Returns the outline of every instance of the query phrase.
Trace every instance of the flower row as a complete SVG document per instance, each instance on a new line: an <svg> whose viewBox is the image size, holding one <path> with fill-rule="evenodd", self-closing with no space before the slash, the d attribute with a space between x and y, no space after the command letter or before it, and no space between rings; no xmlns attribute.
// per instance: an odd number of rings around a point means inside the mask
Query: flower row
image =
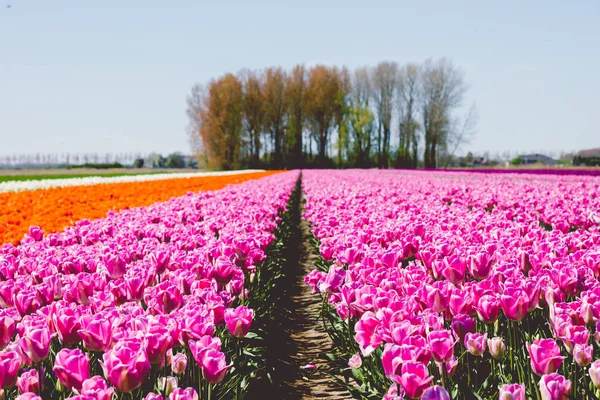
<svg viewBox="0 0 600 400"><path fill-rule="evenodd" d="M41 398L110 399L129 393L132 397L191 399L210 394L231 369L238 374L241 366L234 363L242 352L241 341L248 333L255 314L244 304L251 295L251 283L260 272L257 268L262 262L297 178L296 173L288 172L210 192L192 193L146 207L112 212L104 219L79 221L62 232L45 235L41 228L32 227L19 246L4 244L0 250L0 384L9 397L21 392L21 398Z"/></svg>
<svg viewBox="0 0 600 400"><path fill-rule="evenodd" d="M577 398L595 396L600 361L589 367L598 351L600 311L600 231L599 178L572 176L456 173L352 171L321 173L307 171L303 183L307 201L304 217L311 222L327 269L313 271L304 280L326 298L332 318L343 321L340 337L348 357L359 350L349 361L364 386L385 394L387 398L446 398L448 392L460 398L528 398L561 399L573 393ZM441 385L427 390L433 381ZM341 326L333 321L331 329Z"/></svg>
<svg viewBox="0 0 600 400"><path fill-rule="evenodd" d="M149 205L159 201L165 201L173 197L183 195L190 191L209 190L218 190L229 184L238 183L272 174L274 172L252 172L252 173L221 176L208 176L154 180L146 182L126 182L87 186L58 187L40 190L0 193L0 204L4 205L0 217L0 243L17 243L28 230L29 226L38 226L48 233L58 232L79 220L102 218L108 211ZM164 179L166 175L158 175ZM75 180L69 182L79 182Z"/></svg>

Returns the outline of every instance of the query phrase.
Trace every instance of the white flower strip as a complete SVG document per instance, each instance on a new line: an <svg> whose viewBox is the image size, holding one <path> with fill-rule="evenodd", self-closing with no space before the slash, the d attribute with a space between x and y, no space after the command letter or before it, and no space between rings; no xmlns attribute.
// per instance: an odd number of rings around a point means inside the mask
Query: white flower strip
<svg viewBox="0 0 600 400"><path fill-rule="evenodd" d="M102 184L122 183L129 182L141 182L174 179L235 175L259 172L263 172L265 170L254 169L256 170L240 170L230 171L208 172L175 173L155 174L127 175L113 177L108 177L96 176L76 178L35 180L19 181L8 181L0 183L0 193L7 192L13 192L75 186L86 186Z"/></svg>

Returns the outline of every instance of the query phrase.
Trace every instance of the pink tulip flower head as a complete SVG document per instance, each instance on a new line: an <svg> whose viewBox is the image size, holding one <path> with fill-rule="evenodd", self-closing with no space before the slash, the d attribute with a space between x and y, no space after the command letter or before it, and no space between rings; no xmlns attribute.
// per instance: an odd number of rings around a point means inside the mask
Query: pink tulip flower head
<svg viewBox="0 0 600 400"><path fill-rule="evenodd" d="M102 365L107 380L121 392L130 392L140 386L145 379L150 369L150 365L143 342L139 339L135 338L123 339L116 343L112 349L104 353Z"/></svg>
<svg viewBox="0 0 600 400"><path fill-rule="evenodd" d="M171 368L173 372L174 373L180 375L184 373L186 369L188 360L186 355L183 353L176 353L171 359Z"/></svg>
<svg viewBox="0 0 600 400"><path fill-rule="evenodd" d="M465 347L472 355L477 356L481 356L485 353L486 347L487 333L483 334L479 333L467 333L465 337L464 343Z"/></svg>
<svg viewBox="0 0 600 400"><path fill-rule="evenodd" d="M82 323L82 328L77 332L81 338L85 348L92 351L102 352L109 348L112 343L112 330L113 328L111 322L107 319L97 315L95 316L85 316L81 319Z"/></svg>
<svg viewBox="0 0 600 400"><path fill-rule="evenodd" d="M53 371L62 384L69 389L81 390L83 382L90 377L90 358L79 349L70 350L65 348L60 350L57 354L55 360Z"/></svg>
<svg viewBox="0 0 600 400"><path fill-rule="evenodd" d="M486 294L480 297L476 307L475 307L480 320L486 323L492 323L496 321L498 317L500 305L500 302L495 295Z"/></svg>
<svg viewBox="0 0 600 400"><path fill-rule="evenodd" d="M191 388L187 388L185 389L181 388L177 388L169 395L168 400L199 400L199 397L195 389Z"/></svg>
<svg viewBox="0 0 600 400"><path fill-rule="evenodd" d="M499 390L499 400L526 400L526 393L524 384L506 384L501 386Z"/></svg>
<svg viewBox="0 0 600 400"><path fill-rule="evenodd" d="M21 356L15 351L4 351L0 353L0 376L3 389L8 389L12 387L16 384L17 380L18 373L21 366Z"/></svg>
<svg viewBox="0 0 600 400"><path fill-rule="evenodd" d="M531 360L531 366L534 372L538 375L544 375L556 372L560 367L564 358L565 357L560 356L560 348L553 339L543 339L534 341L530 344L526 344Z"/></svg>
<svg viewBox="0 0 600 400"><path fill-rule="evenodd" d="M201 368L204 379L210 383L220 383L223 379L229 367L226 361L225 354L219 351L209 348L197 354L200 359L196 358L196 361Z"/></svg>
<svg viewBox="0 0 600 400"><path fill-rule="evenodd" d="M529 307L529 297L524 290L511 287L505 288L503 293L500 297L501 306L504 313L507 318L514 321L521 321L525 316Z"/></svg>
<svg viewBox="0 0 600 400"><path fill-rule="evenodd" d="M412 398L420 398L425 390L433 379L429 374L427 367L419 362L409 362L402 365L400 378L400 382L408 396Z"/></svg>
<svg viewBox="0 0 600 400"><path fill-rule="evenodd" d="M436 385L426 389L421 396L421 400L451 400L448 392L442 387L438 385Z"/></svg>
<svg viewBox="0 0 600 400"><path fill-rule="evenodd" d="M454 337L457 341L464 342L465 335L468 333L471 333L475 331L475 326L476 322L474 318L467 315L461 314L457 314L452 320L451 326Z"/></svg>
<svg viewBox="0 0 600 400"><path fill-rule="evenodd" d="M453 353L455 342L451 335L449 331L445 330L437 330L429 333L427 337L427 341L432 354L435 360L439 362L444 362L448 361L453 357Z"/></svg>
<svg viewBox="0 0 600 400"><path fill-rule="evenodd" d="M38 393L40 386L39 373L37 369L31 369L21 373L21 374L17 379L17 387L21 393L31 392Z"/></svg>
<svg viewBox="0 0 600 400"><path fill-rule="evenodd" d="M359 368L362 366L362 360L360 356L360 354L356 353L350 359L348 363L349 366L354 369Z"/></svg>
<svg viewBox="0 0 600 400"><path fill-rule="evenodd" d="M231 335L237 338L242 338L246 336L249 330L252 323L253 317L253 310L250 309L244 306L240 306L234 309L226 309L224 317L226 326L229 331Z"/></svg>
<svg viewBox="0 0 600 400"><path fill-rule="evenodd" d="M0 318L0 350L2 350L11 342L16 326L14 319L7 315L2 315Z"/></svg>
<svg viewBox="0 0 600 400"><path fill-rule="evenodd" d="M87 398L92 398L96 400L112 400L114 395L114 388L110 387L107 383L101 376L95 376L88 379L83 382L81 390L81 394Z"/></svg>
<svg viewBox="0 0 600 400"><path fill-rule="evenodd" d="M36 394L37 393L28 392L26 393L24 393L16 397L15 400L41 400L43 399Z"/></svg>
<svg viewBox="0 0 600 400"><path fill-rule="evenodd" d="M501 337L495 337L487 340L488 348L489 351L492 357L497 360L501 360L503 357L506 351L506 347Z"/></svg>
<svg viewBox="0 0 600 400"><path fill-rule="evenodd" d="M591 364L589 368L588 373L592 382L595 387L595 388L600 389L600 360L596 360Z"/></svg>
<svg viewBox="0 0 600 400"><path fill-rule="evenodd" d="M552 374L543 375L539 383L540 392L542 400L568 400L571 391L572 385L571 381L559 374L555 373L550 373Z"/></svg>
<svg viewBox="0 0 600 400"><path fill-rule="evenodd" d="M575 344L573 351L573 357L577 364L583 367L587 367L592 362L593 358L593 346L586 344Z"/></svg>
<svg viewBox="0 0 600 400"><path fill-rule="evenodd" d="M346 272L343 268L338 268L332 265L329 270L323 281L319 285L319 290L322 292L330 292L337 291L344 281L346 276Z"/></svg>

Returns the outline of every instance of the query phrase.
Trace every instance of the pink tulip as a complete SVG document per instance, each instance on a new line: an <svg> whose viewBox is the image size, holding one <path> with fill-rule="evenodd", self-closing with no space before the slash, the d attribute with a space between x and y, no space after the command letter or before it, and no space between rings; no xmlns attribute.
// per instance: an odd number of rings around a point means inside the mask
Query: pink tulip
<svg viewBox="0 0 600 400"><path fill-rule="evenodd" d="M21 374L17 379L16 385L21 393L31 392L38 393L40 387L40 383L38 370L34 369L30 369L21 373Z"/></svg>
<svg viewBox="0 0 600 400"><path fill-rule="evenodd" d="M163 392L164 392L166 396L169 396L172 392L178 388L178 379L172 376L168 376L167 378L163 377L159 378L158 385L158 389Z"/></svg>
<svg viewBox="0 0 600 400"><path fill-rule="evenodd" d="M125 274L126 270L126 261L117 255L107 255L104 260L105 267L111 279L115 280L116 279L120 279Z"/></svg>
<svg viewBox="0 0 600 400"><path fill-rule="evenodd" d="M506 384L501 386L499 392L499 400L526 400L526 393L524 384Z"/></svg>
<svg viewBox="0 0 600 400"><path fill-rule="evenodd" d="M408 396L412 398L420 398L424 391L433 379L429 374L428 370L425 365L419 362L408 362L403 365L401 369L400 382Z"/></svg>
<svg viewBox="0 0 600 400"><path fill-rule="evenodd" d="M56 310L52 316L52 322L61 344L66 345L70 345L79 342L81 339L77 333L81 329L80 316L76 310L67 306L57 306Z"/></svg>
<svg viewBox="0 0 600 400"><path fill-rule="evenodd" d="M250 309L244 306L240 306L234 309L226 309L224 318L226 325L231 335L238 338L242 338L246 336L252 323L253 317L253 310Z"/></svg>
<svg viewBox="0 0 600 400"><path fill-rule="evenodd" d="M202 374L205 380L210 383L220 383L223 379L229 367L226 361L225 355L221 352L210 348L208 348L193 356L202 370Z"/></svg>
<svg viewBox="0 0 600 400"><path fill-rule="evenodd" d="M591 364L589 368L588 373L593 384L597 389L600 389L600 360L596 360Z"/></svg>
<svg viewBox="0 0 600 400"><path fill-rule="evenodd" d="M539 383L540 388L540 392L542 400L567 400L571 392L572 385L570 380L568 380L563 376L559 374L555 373L550 373L542 376Z"/></svg>
<svg viewBox="0 0 600 400"><path fill-rule="evenodd" d="M349 366L354 369L359 368L362 366L362 360L360 356L360 354L356 353L350 359L348 363Z"/></svg>
<svg viewBox="0 0 600 400"><path fill-rule="evenodd" d="M447 391L442 387L438 385L436 385L426 389L423 393L421 397L421 400L451 400L449 395Z"/></svg>
<svg viewBox="0 0 600 400"><path fill-rule="evenodd" d="M3 389L7 389L11 388L16 384L17 380L18 372L21 366L21 356L17 352L13 351L4 351L0 353L0 377Z"/></svg>
<svg viewBox="0 0 600 400"><path fill-rule="evenodd" d="M560 356L560 348L553 339L543 339L534 341L531 344L527 343L526 346L531 359L531 366L534 372L539 376L556 372L560 367L564 358L565 357Z"/></svg>
<svg viewBox="0 0 600 400"><path fill-rule="evenodd" d="M171 368L173 372L174 373L180 375L184 373L186 369L187 365L187 356L183 353L176 353L171 359Z"/></svg>
<svg viewBox="0 0 600 400"><path fill-rule="evenodd" d="M505 354L506 348L502 338L498 337L493 337L495 338L488 339L487 342L489 351L492 357L497 360L501 360Z"/></svg>
<svg viewBox="0 0 600 400"><path fill-rule="evenodd" d="M493 259L488 252L481 252L471 257L469 265L469 272L474 278L478 280L482 280L486 278L489 274L491 266L493 262Z"/></svg>
<svg viewBox="0 0 600 400"><path fill-rule="evenodd" d="M455 342L452 337L449 331L445 330L437 330L429 333L427 337L427 341L432 354L435 360L439 362L444 362L448 361L452 358Z"/></svg>
<svg viewBox="0 0 600 400"><path fill-rule="evenodd" d="M480 320L486 323L492 323L496 321L498 317L500 305L500 302L495 295L482 295L479 300L476 307L475 307Z"/></svg>
<svg viewBox="0 0 600 400"><path fill-rule="evenodd" d="M3 350L11 341L15 331L16 325L14 319L7 315L2 315L0 318L0 350Z"/></svg>
<svg viewBox="0 0 600 400"><path fill-rule="evenodd" d="M465 335L468 333L471 333L475 331L476 322L474 318L463 314L455 315L452 320L451 327L454 337L457 341L464 342Z"/></svg>
<svg viewBox="0 0 600 400"><path fill-rule="evenodd" d="M106 379L121 392L130 392L140 386L145 379L150 369L150 364L144 347L142 341L136 338L124 339L117 342L112 349L105 353L104 352L102 365Z"/></svg>
<svg viewBox="0 0 600 400"><path fill-rule="evenodd" d="M487 333L483 334L479 333L467 333L465 337L464 344L466 348L472 355L477 356L481 356L485 353L486 347Z"/></svg>
<svg viewBox="0 0 600 400"><path fill-rule="evenodd" d="M39 363L47 358L50 350L50 345L51 339L50 334L47 328L34 328L25 334L19 341L19 345L22 350L35 365Z"/></svg>
<svg viewBox="0 0 600 400"><path fill-rule="evenodd" d="M346 271L342 268L338 268L332 265L329 270L323 281L319 284L319 288L320 292L330 292L337 291L343 283L345 279L346 275Z"/></svg>
<svg viewBox="0 0 600 400"><path fill-rule="evenodd" d="M145 400L164 400L163 396L159 394L153 393L148 393L144 399Z"/></svg>
<svg viewBox="0 0 600 400"><path fill-rule="evenodd" d="M75 389L80 390L84 381L90 377L90 358L79 349L62 349L57 354L55 360L53 371L61 383L69 389Z"/></svg>
<svg viewBox="0 0 600 400"><path fill-rule="evenodd" d="M575 344L573 351L573 357L577 364L583 367L589 366L592 361L593 357L593 346L585 344L586 345Z"/></svg>
<svg viewBox="0 0 600 400"><path fill-rule="evenodd" d="M101 377L99 376L95 376L87 379L83 382L81 390L81 394L87 398L92 398L96 400L112 400L114 395L114 389L108 385L106 381Z"/></svg>
<svg viewBox="0 0 600 400"><path fill-rule="evenodd" d="M147 351L148 358L151 364L160 364L164 362L166 353L173 345L173 340L171 334L165 327L158 325L154 325L146 335L147 347L146 351Z"/></svg>
<svg viewBox="0 0 600 400"><path fill-rule="evenodd" d="M24 393L16 397L15 400L44 400L36 394L31 392L26 392L28 393Z"/></svg>
<svg viewBox="0 0 600 400"><path fill-rule="evenodd" d="M380 328L380 321L372 311L366 311L355 325L355 333L354 339L359 345L362 355L367 357L384 341L379 332Z"/></svg>
<svg viewBox="0 0 600 400"><path fill-rule="evenodd" d="M529 297L524 290L510 287L505 288L503 293L500 297L501 306L504 313L507 318L514 321L521 321L526 316L529 305Z"/></svg>
<svg viewBox="0 0 600 400"><path fill-rule="evenodd" d="M83 317L81 321L82 323L82 327L78 332L86 349L93 351L104 352L112 343L112 330L113 328L111 322L101 316L97 315L93 317Z"/></svg>
<svg viewBox="0 0 600 400"><path fill-rule="evenodd" d="M169 395L168 400L199 400L199 397L195 389L191 388L187 388L185 389L181 388L177 388Z"/></svg>

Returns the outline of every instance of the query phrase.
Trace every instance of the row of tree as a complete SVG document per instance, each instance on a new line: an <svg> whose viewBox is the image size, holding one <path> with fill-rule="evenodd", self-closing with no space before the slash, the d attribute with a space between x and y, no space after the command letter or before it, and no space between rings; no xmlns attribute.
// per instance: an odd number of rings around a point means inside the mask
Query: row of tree
<svg viewBox="0 0 600 400"><path fill-rule="evenodd" d="M401 66L394 62L381 62L377 66L359 68L350 73L349 69L319 65L309 68L299 64L289 71L273 67L258 71L243 70L234 75L229 73L205 84L194 85L188 98L189 134L193 148L208 167L220 169L247 167L299 168L313 166L414 168L421 164L428 169L442 166L473 133L477 115L473 106L464 117L458 116L466 89L463 72L446 59L437 60L428 60L420 64L408 64Z"/></svg>

